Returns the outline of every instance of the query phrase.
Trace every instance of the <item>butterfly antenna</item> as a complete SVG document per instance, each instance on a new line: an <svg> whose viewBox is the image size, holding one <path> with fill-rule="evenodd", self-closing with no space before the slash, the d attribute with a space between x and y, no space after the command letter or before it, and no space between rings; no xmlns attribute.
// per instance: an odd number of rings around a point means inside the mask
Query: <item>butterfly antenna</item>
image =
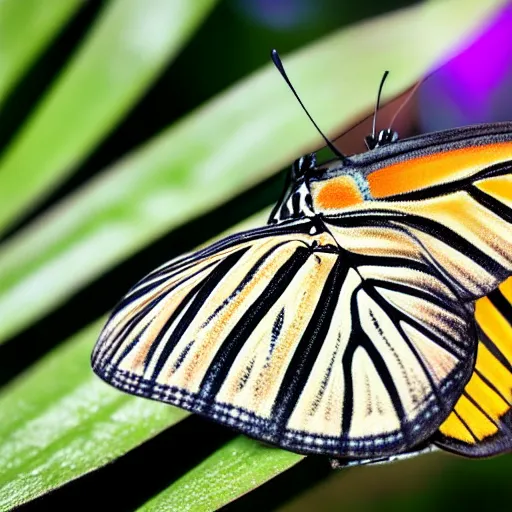
<svg viewBox="0 0 512 512"><path fill-rule="evenodd" d="M320 129L309 113L290 81L288 77L278 53L274 48L271 52L271 57L274 64L298 101L304 111L318 132L322 137L331 151L338 157L344 161L348 158L335 147L335 146L326 136Z"/></svg>
<svg viewBox="0 0 512 512"><path fill-rule="evenodd" d="M400 113L403 109L410 101L417 91L420 86L427 78L428 77L424 77L415 84L406 98L399 107L393 117L390 123L390 128L394 123Z"/></svg>
<svg viewBox="0 0 512 512"><path fill-rule="evenodd" d="M377 113L379 109L380 105L381 94L383 89L384 84L386 79L390 72L386 70L384 73L379 86L377 98L374 112L372 130L372 139L375 140L376 138L376 123Z"/></svg>

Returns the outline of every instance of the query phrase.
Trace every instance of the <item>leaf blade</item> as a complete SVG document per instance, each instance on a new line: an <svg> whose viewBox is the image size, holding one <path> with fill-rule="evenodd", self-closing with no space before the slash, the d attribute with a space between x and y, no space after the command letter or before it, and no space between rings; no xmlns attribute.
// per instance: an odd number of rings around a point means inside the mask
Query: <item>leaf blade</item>
<svg viewBox="0 0 512 512"><path fill-rule="evenodd" d="M3 0L0 5L0 106L13 85L38 54L42 52L59 30L76 12L84 4L79 0L69 0L65 2L57 0L50 0L43 3L38 0L26 0L22 2L15 0Z"/></svg>
<svg viewBox="0 0 512 512"><path fill-rule="evenodd" d="M167 62L175 56L200 22L209 12L217 0L200 0L196 2L154 0L150 10L143 0L112 0L105 7L71 61L4 154L0 162L0 233L18 215L31 207L69 174L78 164L115 125L149 86Z"/></svg>
<svg viewBox="0 0 512 512"><path fill-rule="evenodd" d="M208 512L217 510L235 499L257 487L301 461L305 456L262 445L256 441L241 436L228 443L165 490L160 493L138 509L145 512L173 512L178 510L182 512Z"/></svg>
<svg viewBox="0 0 512 512"><path fill-rule="evenodd" d="M89 363L91 350L104 318L88 327L41 361L13 383L0 394L0 433L2 440L0 447L0 510L9 510L46 492L109 462L186 417L188 412L149 400L140 400L111 388L93 374Z"/></svg>
<svg viewBox="0 0 512 512"><path fill-rule="evenodd" d="M77 290L120 261L167 231L213 208L259 181L297 155L298 149L313 148L317 136L274 70L269 66L193 113L109 169L0 248L0 316L6 320L0 324L0 343L59 305ZM347 72L348 81L342 81L345 72L325 73L340 56L355 52L352 38L359 42L360 52L350 57L367 62L369 70L379 68L384 50L390 61L394 47L394 78L386 92L390 97L416 79L467 31L478 24L472 16L490 12L500 1L486 3L485 10L479 1L464 2L464 16L459 15L461 0L426 4L342 31L285 60L290 76L299 84L304 101L315 92L318 100L315 115L329 131L339 124L339 118L347 120L373 102L375 80ZM376 50L373 41L393 33L393 39L381 50ZM457 13L459 25L447 24L440 27L438 20ZM332 106L340 96L351 97L351 101L342 103L338 112ZM406 44L413 23L419 42ZM254 157L255 146L265 155L264 159ZM435 41L424 46L433 30L436 35ZM419 44L423 52L410 62ZM323 73L321 82L316 77Z"/></svg>

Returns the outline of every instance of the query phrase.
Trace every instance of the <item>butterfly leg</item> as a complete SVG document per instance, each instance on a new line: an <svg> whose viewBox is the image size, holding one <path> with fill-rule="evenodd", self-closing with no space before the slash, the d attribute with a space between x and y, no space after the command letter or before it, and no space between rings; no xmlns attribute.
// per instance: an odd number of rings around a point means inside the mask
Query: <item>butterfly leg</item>
<svg viewBox="0 0 512 512"><path fill-rule="evenodd" d="M439 450L435 445L429 445L403 453L384 457L359 459L343 458L330 458L329 461L332 469L334 470L345 469L350 467L366 465L371 465L384 464L415 457L415 456L433 452Z"/></svg>

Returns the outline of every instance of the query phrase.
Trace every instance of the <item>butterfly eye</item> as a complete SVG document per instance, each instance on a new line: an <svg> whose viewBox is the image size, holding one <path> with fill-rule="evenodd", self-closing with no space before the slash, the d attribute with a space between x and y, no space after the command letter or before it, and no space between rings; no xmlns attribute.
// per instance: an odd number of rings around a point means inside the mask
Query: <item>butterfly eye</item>
<svg viewBox="0 0 512 512"><path fill-rule="evenodd" d="M295 161L292 167L292 179L295 181L301 178L309 171L315 169L316 165L316 153L312 153L303 156Z"/></svg>
<svg viewBox="0 0 512 512"><path fill-rule="evenodd" d="M375 149L375 148L384 146L388 144L392 143L398 140L398 133L388 128L389 129L381 130L378 134L376 138L372 135L367 136L365 139L366 144L369 150Z"/></svg>
<svg viewBox="0 0 512 512"><path fill-rule="evenodd" d="M377 146L381 146L394 142L398 140L398 133L388 128L389 129L381 130L378 135Z"/></svg>

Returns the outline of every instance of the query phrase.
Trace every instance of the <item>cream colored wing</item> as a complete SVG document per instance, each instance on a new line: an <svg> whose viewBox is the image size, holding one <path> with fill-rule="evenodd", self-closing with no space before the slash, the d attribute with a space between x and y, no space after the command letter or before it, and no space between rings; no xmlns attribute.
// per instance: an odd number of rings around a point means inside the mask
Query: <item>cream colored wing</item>
<svg viewBox="0 0 512 512"><path fill-rule="evenodd" d="M472 308L459 304L447 280L427 263L393 259L355 261L352 254L340 248L319 219L306 219L238 234L195 253L165 264L138 283L116 308L100 336L92 357L93 370L109 383L127 392L173 404L234 428L250 436L298 452L350 457L379 457L410 449L433 434L449 413L473 370L476 343Z"/></svg>

